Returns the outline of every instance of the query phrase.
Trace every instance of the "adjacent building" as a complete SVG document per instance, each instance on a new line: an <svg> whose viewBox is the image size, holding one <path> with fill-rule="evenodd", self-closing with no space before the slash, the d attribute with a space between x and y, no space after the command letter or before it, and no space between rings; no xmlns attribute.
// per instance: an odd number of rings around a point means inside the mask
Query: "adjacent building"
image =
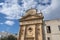
<svg viewBox="0 0 60 40"><path fill-rule="evenodd" d="M45 21L44 25L45 23L44 27L45 35L46 40L60 40L60 19L56 19L52 20L45 20Z"/></svg>

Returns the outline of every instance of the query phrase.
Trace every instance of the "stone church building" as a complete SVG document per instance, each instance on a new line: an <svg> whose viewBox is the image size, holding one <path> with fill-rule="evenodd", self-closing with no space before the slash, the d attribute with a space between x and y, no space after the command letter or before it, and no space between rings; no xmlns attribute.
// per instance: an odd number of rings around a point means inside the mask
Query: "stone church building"
<svg viewBox="0 0 60 40"><path fill-rule="evenodd" d="M25 15L21 17L23 18L20 19L20 27L18 40L60 40L60 23L59 25L60 21L59 23L60 19L59 21L55 20L43 20L44 18L43 14L41 13L43 12L37 13L37 10L33 9L28 9L30 10L27 10Z"/></svg>

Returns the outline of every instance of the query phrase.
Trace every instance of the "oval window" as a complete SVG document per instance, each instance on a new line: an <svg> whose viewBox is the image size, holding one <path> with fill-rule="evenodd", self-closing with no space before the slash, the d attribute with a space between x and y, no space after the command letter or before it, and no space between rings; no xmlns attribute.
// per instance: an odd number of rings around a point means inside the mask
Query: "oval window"
<svg viewBox="0 0 60 40"><path fill-rule="evenodd" d="M32 30L32 28L27 29L31 32Z"/></svg>

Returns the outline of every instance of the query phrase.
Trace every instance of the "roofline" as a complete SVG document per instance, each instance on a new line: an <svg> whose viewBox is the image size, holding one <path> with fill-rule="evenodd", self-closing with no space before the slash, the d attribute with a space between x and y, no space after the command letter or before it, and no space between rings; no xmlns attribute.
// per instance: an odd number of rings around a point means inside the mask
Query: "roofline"
<svg viewBox="0 0 60 40"><path fill-rule="evenodd" d="M60 18L58 19L53 19L43 20L46 21L56 20L60 20Z"/></svg>

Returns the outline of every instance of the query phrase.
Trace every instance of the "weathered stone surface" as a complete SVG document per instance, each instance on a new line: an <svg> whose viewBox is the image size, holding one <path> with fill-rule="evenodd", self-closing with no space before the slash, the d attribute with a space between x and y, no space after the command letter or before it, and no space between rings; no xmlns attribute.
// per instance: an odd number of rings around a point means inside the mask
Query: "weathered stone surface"
<svg viewBox="0 0 60 40"><path fill-rule="evenodd" d="M23 16L20 20L20 29L19 36L19 40L43 40L43 35L42 37L43 34L42 33L43 21L43 17L42 13L40 14L39 15L35 9L31 9L27 11L25 16Z"/></svg>

